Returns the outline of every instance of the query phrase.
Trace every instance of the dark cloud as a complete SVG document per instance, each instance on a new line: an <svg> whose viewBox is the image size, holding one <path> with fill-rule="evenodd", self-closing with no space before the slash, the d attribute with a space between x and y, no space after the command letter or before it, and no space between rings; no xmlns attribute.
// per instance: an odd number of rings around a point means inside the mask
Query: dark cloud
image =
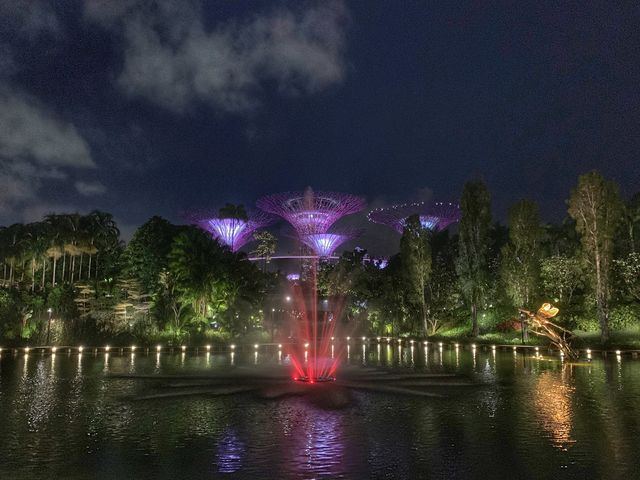
<svg viewBox="0 0 640 480"><path fill-rule="evenodd" d="M197 102L205 102L222 111L241 113L251 111L258 105L265 82L274 82L277 90L285 96L316 92L341 82L345 74L345 37L344 33L346 10L341 2L321 2L310 8L281 9L243 19L217 22L212 30L207 29L203 21L202 6L197 2L88 2L85 17L123 36L124 62L122 71L118 73L117 85L131 97L140 97L169 109L180 112Z"/></svg>

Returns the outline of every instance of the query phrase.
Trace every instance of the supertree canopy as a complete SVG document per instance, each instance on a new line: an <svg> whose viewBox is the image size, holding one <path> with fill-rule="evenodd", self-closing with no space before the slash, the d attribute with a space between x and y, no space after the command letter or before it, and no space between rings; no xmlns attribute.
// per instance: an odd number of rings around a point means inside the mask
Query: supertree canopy
<svg viewBox="0 0 640 480"><path fill-rule="evenodd" d="M245 218L224 217L218 214L209 214L203 213L190 215L190 220L204 230L208 232L221 243L228 246L232 251L236 252L251 240L255 231L272 223L273 217L259 211L258 213L250 214Z"/></svg>
<svg viewBox="0 0 640 480"><path fill-rule="evenodd" d="M340 245L356 236L354 233L319 233L317 234L310 234L301 236L300 239L303 243L313 250L316 255L320 257L330 257Z"/></svg>
<svg viewBox="0 0 640 480"><path fill-rule="evenodd" d="M363 209L365 205L364 199L353 195L333 192L315 192L309 187L303 192L289 192L271 195L259 199L256 204L263 211L277 215L288 221L295 229L301 239L305 236L310 235L323 234L327 232L330 226L343 216L355 213Z"/></svg>
<svg viewBox="0 0 640 480"><path fill-rule="evenodd" d="M413 215L418 215L423 228L431 230L440 231L446 228L450 225L459 221L460 217L460 210L458 205L453 203L435 202L436 203L419 202L417 203L411 203L376 209L372 210L367 216L369 220L375 223L383 224L395 229L398 232L402 234L405 226L407 218Z"/></svg>

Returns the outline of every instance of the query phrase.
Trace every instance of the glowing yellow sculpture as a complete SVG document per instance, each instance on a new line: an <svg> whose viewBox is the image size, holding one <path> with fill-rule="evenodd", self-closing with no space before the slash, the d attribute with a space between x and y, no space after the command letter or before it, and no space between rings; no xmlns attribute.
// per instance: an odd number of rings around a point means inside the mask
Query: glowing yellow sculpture
<svg viewBox="0 0 640 480"><path fill-rule="evenodd" d="M526 315L527 319L526 321L529 326L532 333L548 338L554 346L556 346L563 354L569 358L578 358L576 352L571 348L570 344L571 332L556 324L552 323L549 319L553 318L559 313L559 309L553 306L549 303L545 303L534 313L526 310L520 309L521 314Z"/></svg>

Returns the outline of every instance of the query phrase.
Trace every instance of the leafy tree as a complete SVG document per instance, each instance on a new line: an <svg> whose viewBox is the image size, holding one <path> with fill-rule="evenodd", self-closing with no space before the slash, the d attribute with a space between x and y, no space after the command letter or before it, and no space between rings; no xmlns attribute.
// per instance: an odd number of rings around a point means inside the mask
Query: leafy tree
<svg viewBox="0 0 640 480"><path fill-rule="evenodd" d="M430 335L435 335L441 326L444 320L452 317L453 313L460 301L460 297L457 291L455 267L452 261L444 254L441 253L436 255L433 261L432 272L427 287L427 304L428 306L427 319Z"/></svg>
<svg viewBox="0 0 640 480"><path fill-rule="evenodd" d="M490 194L485 185L481 180L467 182L464 187L460 205L462 214L459 226L458 255L456 265L456 271L458 275L458 282L460 290L471 310L472 330L472 335L477 336L479 332L478 327L478 307L483 298L487 288L489 273L489 233L491 226L491 215Z"/></svg>
<svg viewBox="0 0 640 480"><path fill-rule="evenodd" d="M637 301L640 301L640 253L633 252L621 259L615 260L615 264L624 288L629 295Z"/></svg>
<svg viewBox="0 0 640 480"><path fill-rule="evenodd" d="M179 229L163 218L155 215L137 229L132 239L127 246L125 254L127 273L139 279L145 292L153 292L157 290L161 273L168 268L168 256L171 249L173 240Z"/></svg>
<svg viewBox="0 0 640 480"><path fill-rule="evenodd" d="M169 262L169 270L175 282L176 289L182 302L190 303L197 320L204 321L211 315L224 307L224 300L223 289L226 287L223 266L227 262L225 257L232 254L229 249L222 246L204 232L193 227L175 236L168 258Z"/></svg>
<svg viewBox="0 0 640 480"><path fill-rule="evenodd" d="M640 251L640 192L637 192L625 206L625 225L627 232L629 243L629 252L634 253Z"/></svg>
<svg viewBox="0 0 640 480"><path fill-rule="evenodd" d="M403 271L403 278L409 302L418 306L422 323L422 331L426 335L428 331L428 310L425 295L428 281L431 274L432 264L430 238L430 231L422 227L418 214L407 218L400 244L400 255Z"/></svg>
<svg viewBox="0 0 640 480"><path fill-rule="evenodd" d="M529 308L536 294L540 280L540 247L543 231L540 225L537 205L532 201L522 200L512 206L509 213L509 241L502 249L502 258L501 273L506 292L514 307Z"/></svg>
<svg viewBox="0 0 640 480"><path fill-rule="evenodd" d="M258 243L255 250L251 254L264 259L263 266L263 271L266 271L266 266L276 251L277 247L277 239L272 233L266 230L262 230L255 233L253 237Z"/></svg>
<svg viewBox="0 0 640 480"><path fill-rule="evenodd" d="M578 185L572 192L569 202L569 213L576 222L576 228L580 236L583 253L592 273L591 278L591 286L595 295L597 314L601 332L601 340L606 343L609 339L609 328L608 324L610 292L610 280L613 261L614 243L615 235L622 220L623 212L623 206L617 186L612 182L605 180L600 173L594 171L579 177Z"/></svg>
<svg viewBox="0 0 640 480"><path fill-rule="evenodd" d="M541 260L540 272L542 285L544 293L560 306L569 305L575 292L584 288L584 272L580 260L575 257L569 257L562 255L555 255Z"/></svg>

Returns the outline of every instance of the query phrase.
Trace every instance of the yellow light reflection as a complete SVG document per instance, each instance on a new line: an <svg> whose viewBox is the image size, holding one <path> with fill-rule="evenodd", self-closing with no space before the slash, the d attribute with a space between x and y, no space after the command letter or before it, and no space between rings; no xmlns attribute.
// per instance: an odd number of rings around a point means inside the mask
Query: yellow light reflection
<svg viewBox="0 0 640 480"><path fill-rule="evenodd" d="M562 371L560 378L556 372L544 371L538 377L534 393L534 402L535 410L542 427L549 435L554 446L564 449L575 442L571 435L573 415L572 410L572 399L575 388L567 383L566 371Z"/></svg>

